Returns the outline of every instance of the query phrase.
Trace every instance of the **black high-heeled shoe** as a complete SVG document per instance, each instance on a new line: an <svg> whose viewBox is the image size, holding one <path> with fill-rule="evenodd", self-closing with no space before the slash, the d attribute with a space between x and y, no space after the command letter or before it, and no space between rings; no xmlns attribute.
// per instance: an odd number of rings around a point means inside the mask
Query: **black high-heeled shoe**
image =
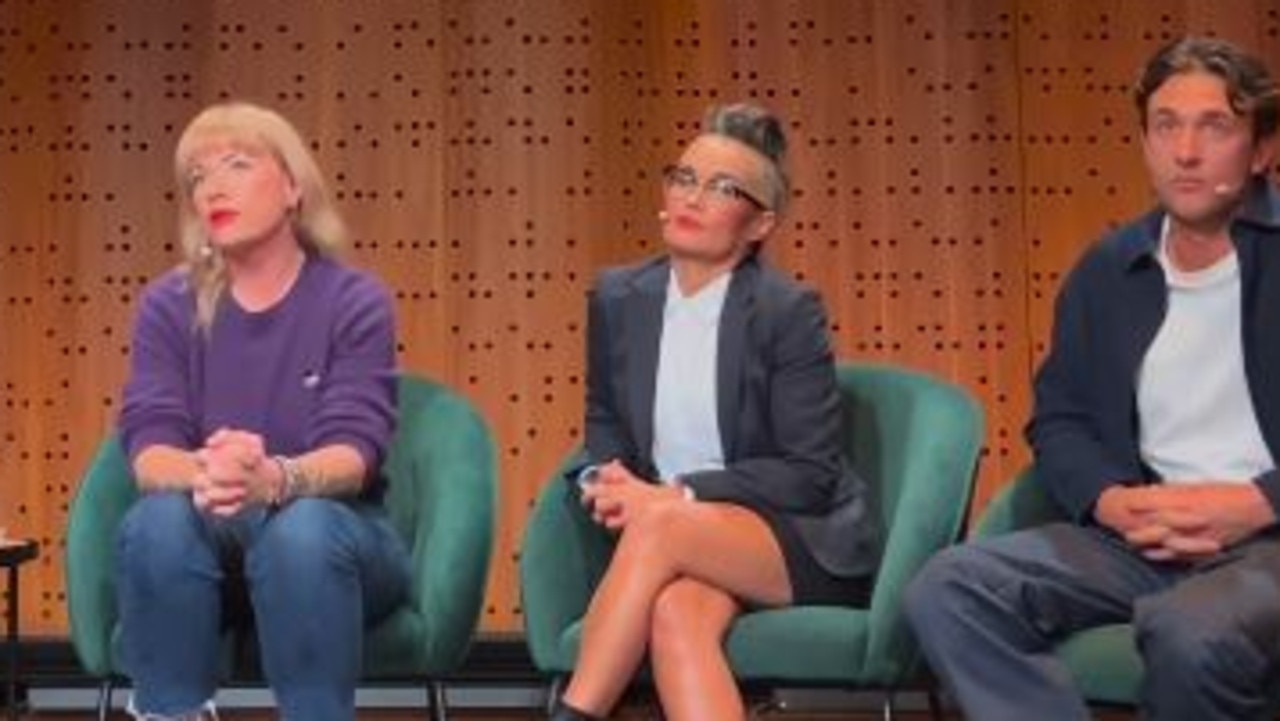
<svg viewBox="0 0 1280 721"><path fill-rule="evenodd" d="M555 703L548 721L604 721L599 717L593 716L585 712L581 711L566 703L563 699L559 699Z"/></svg>

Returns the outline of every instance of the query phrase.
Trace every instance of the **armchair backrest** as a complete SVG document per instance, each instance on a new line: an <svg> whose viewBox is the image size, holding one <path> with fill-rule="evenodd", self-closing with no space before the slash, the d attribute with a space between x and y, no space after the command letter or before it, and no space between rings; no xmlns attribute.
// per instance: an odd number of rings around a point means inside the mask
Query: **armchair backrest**
<svg viewBox="0 0 1280 721"><path fill-rule="evenodd" d="M884 535L884 548L869 611L872 616L866 659L869 675L890 681L904 677L911 669L902 667L901 658L914 658L913 644L901 613L903 593L908 582L934 552L958 540L965 520L984 433L984 415L978 403L959 386L924 374L889 365L845 364L837 368L846 417L845 442L852 463L872 487Z"/></svg>
<svg viewBox="0 0 1280 721"><path fill-rule="evenodd" d="M433 533L434 521L448 521L453 519L433 517L433 512L446 506L431 501L443 495L456 493L454 489L423 473L428 467L441 476L447 473L453 485L471 489L465 507L453 507L470 513L466 519L482 525L493 517L495 499L493 478L496 466L494 445L484 420L467 400L443 385L422 377L401 375L397 385L398 427L382 469L390 481L384 504L392 522L403 537L419 546L427 539L418 537L420 533Z"/></svg>
<svg viewBox="0 0 1280 721"><path fill-rule="evenodd" d="M390 483L384 503L393 523L409 545L415 573L410 591L411 603L424 627L423 637L432 647L423 652L436 668L451 668L462 660L479 617L492 550L497 499L496 451L487 426L473 406L461 395L425 378L401 375L398 385L399 425L383 469Z"/></svg>

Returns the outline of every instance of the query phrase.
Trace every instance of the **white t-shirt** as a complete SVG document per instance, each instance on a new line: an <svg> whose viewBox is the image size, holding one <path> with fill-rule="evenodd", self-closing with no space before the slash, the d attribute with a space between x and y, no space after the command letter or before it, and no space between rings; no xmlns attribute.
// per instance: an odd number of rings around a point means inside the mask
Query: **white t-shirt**
<svg viewBox="0 0 1280 721"><path fill-rule="evenodd" d="M726 273L705 286L692 296L682 296L673 269L669 277L663 321L655 393L653 458L661 479L669 483L682 474L697 471L723 469L724 455L718 420L717 379L719 322L732 273Z"/></svg>
<svg viewBox="0 0 1280 721"><path fill-rule="evenodd" d="M1206 481L1248 481L1274 468L1273 460L1261 434L1246 379L1243 356L1240 267L1234 250L1211 266L1194 272L1180 271L1168 256L1168 224L1166 220L1157 257L1165 271L1168 287L1168 308L1163 322L1138 371L1137 390L1141 458L1168 483L1192 483Z"/></svg>

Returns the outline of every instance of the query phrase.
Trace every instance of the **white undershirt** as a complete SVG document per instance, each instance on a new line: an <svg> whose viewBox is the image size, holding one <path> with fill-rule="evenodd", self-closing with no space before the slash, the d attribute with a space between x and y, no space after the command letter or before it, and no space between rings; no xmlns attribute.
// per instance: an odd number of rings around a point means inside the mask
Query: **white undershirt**
<svg viewBox="0 0 1280 721"><path fill-rule="evenodd" d="M682 474L696 471L724 468L723 448L718 421L717 381L719 323L731 274L726 272L691 296L682 296L673 270L669 276L661 337L655 394L653 458L661 479L670 483Z"/></svg>
<svg viewBox="0 0 1280 721"><path fill-rule="evenodd" d="M1157 257L1165 272L1168 284L1168 306L1166 316L1138 371L1137 392L1140 452L1144 461L1168 483L1191 483L1207 481L1248 481L1274 468L1274 462L1260 432L1245 376L1242 338L1240 269L1235 249L1209 267L1193 272L1180 271L1168 256L1168 224L1166 220Z"/></svg>

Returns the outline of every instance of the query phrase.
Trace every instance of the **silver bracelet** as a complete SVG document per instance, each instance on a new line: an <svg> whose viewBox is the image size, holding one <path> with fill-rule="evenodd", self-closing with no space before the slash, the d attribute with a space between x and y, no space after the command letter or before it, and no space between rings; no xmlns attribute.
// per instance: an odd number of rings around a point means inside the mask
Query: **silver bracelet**
<svg viewBox="0 0 1280 721"><path fill-rule="evenodd" d="M302 483L302 471L295 459L282 455L276 455L271 458L281 469L283 477L283 485L277 498L272 499L272 505L279 507L293 500L300 494Z"/></svg>

